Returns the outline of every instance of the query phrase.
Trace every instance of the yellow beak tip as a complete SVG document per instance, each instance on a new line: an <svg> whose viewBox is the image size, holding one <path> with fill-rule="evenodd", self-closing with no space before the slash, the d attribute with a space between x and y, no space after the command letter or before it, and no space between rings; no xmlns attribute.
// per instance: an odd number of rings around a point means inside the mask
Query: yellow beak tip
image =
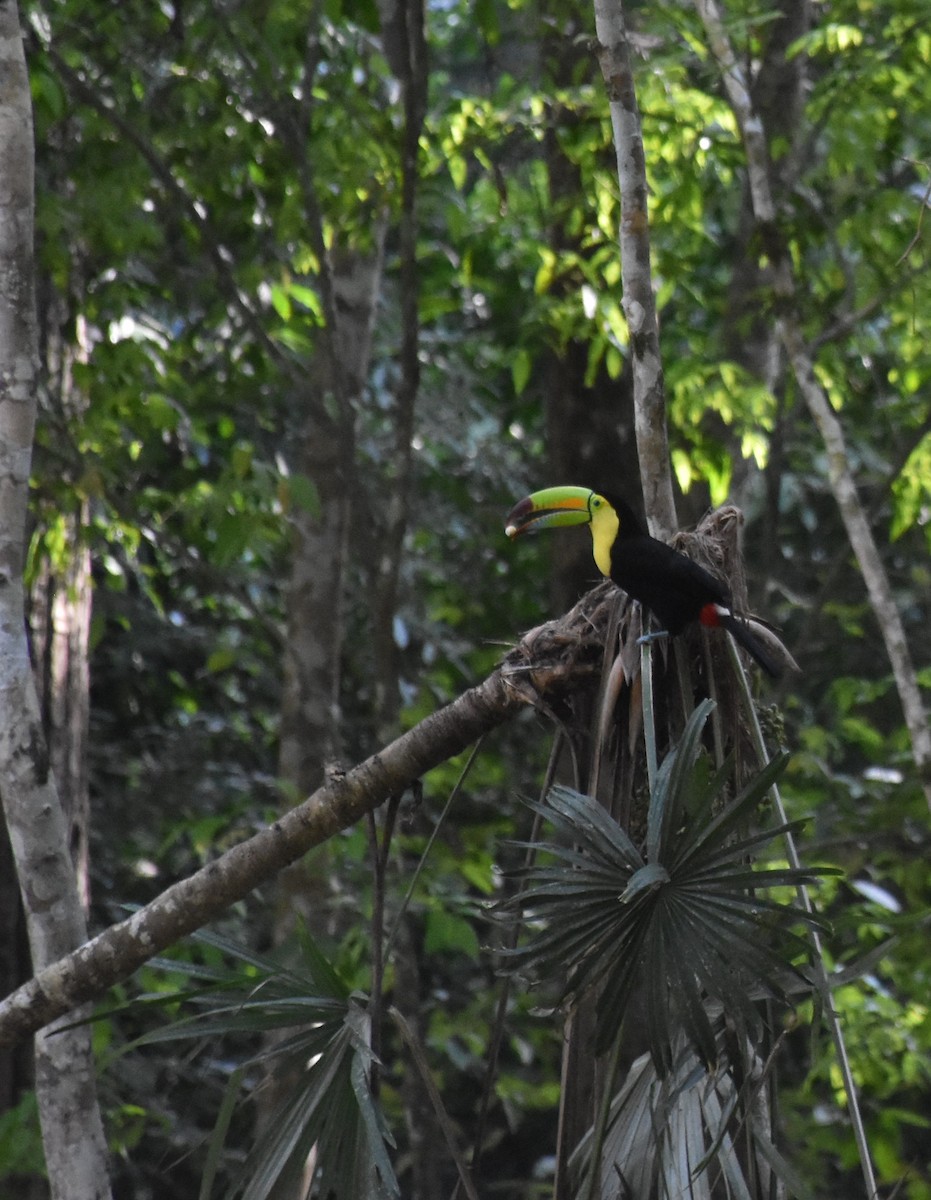
<svg viewBox="0 0 931 1200"><path fill-rule="evenodd" d="M517 526L513 524L506 525L505 532L507 537L512 539L517 536L519 531Z"/></svg>

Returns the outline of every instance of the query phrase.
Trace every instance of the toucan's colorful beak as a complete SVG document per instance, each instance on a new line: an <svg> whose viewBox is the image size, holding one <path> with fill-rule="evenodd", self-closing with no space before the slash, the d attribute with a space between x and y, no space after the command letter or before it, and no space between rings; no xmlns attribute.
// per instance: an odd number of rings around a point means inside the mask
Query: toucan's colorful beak
<svg viewBox="0 0 931 1200"><path fill-rule="evenodd" d="M590 500L593 494L591 490L581 487L565 486L541 490L524 498L513 507L506 520L505 532L510 539L525 533L538 531L545 528L585 524L591 522Z"/></svg>

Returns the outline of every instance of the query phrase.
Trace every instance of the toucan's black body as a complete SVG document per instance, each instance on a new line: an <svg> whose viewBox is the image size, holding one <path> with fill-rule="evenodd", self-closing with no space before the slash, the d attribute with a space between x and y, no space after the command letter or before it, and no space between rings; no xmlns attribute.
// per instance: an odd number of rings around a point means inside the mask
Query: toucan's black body
<svg viewBox="0 0 931 1200"><path fill-rule="evenodd" d="M710 603L730 609L731 601L727 591L717 578L691 559L648 534L626 502L617 496L601 492L617 513L619 521L618 533L611 548L611 580L655 615L662 628L672 636L679 634L689 623L700 620L703 608Z"/></svg>

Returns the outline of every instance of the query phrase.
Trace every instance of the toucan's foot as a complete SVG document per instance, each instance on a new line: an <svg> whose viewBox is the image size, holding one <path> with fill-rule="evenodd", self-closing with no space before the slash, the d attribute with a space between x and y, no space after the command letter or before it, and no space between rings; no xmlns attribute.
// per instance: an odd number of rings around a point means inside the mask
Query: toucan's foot
<svg viewBox="0 0 931 1200"><path fill-rule="evenodd" d="M637 644L649 644L655 641L668 638L670 633L666 630L657 630L641 635L637 640Z"/></svg>

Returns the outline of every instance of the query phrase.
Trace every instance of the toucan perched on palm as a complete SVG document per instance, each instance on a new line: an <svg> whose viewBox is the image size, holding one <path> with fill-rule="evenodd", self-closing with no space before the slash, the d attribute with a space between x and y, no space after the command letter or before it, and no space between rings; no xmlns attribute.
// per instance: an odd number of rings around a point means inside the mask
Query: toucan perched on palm
<svg viewBox="0 0 931 1200"><path fill-rule="evenodd" d="M745 623L733 615L730 596L723 583L695 561L648 534L628 504L619 497L581 487L565 486L537 491L516 504L506 519L506 533L510 538L549 527L590 524L595 562L601 572L655 615L667 634L674 637L695 620L708 627L721 627L729 631L735 639L767 673L776 678L781 673L778 665Z"/></svg>

